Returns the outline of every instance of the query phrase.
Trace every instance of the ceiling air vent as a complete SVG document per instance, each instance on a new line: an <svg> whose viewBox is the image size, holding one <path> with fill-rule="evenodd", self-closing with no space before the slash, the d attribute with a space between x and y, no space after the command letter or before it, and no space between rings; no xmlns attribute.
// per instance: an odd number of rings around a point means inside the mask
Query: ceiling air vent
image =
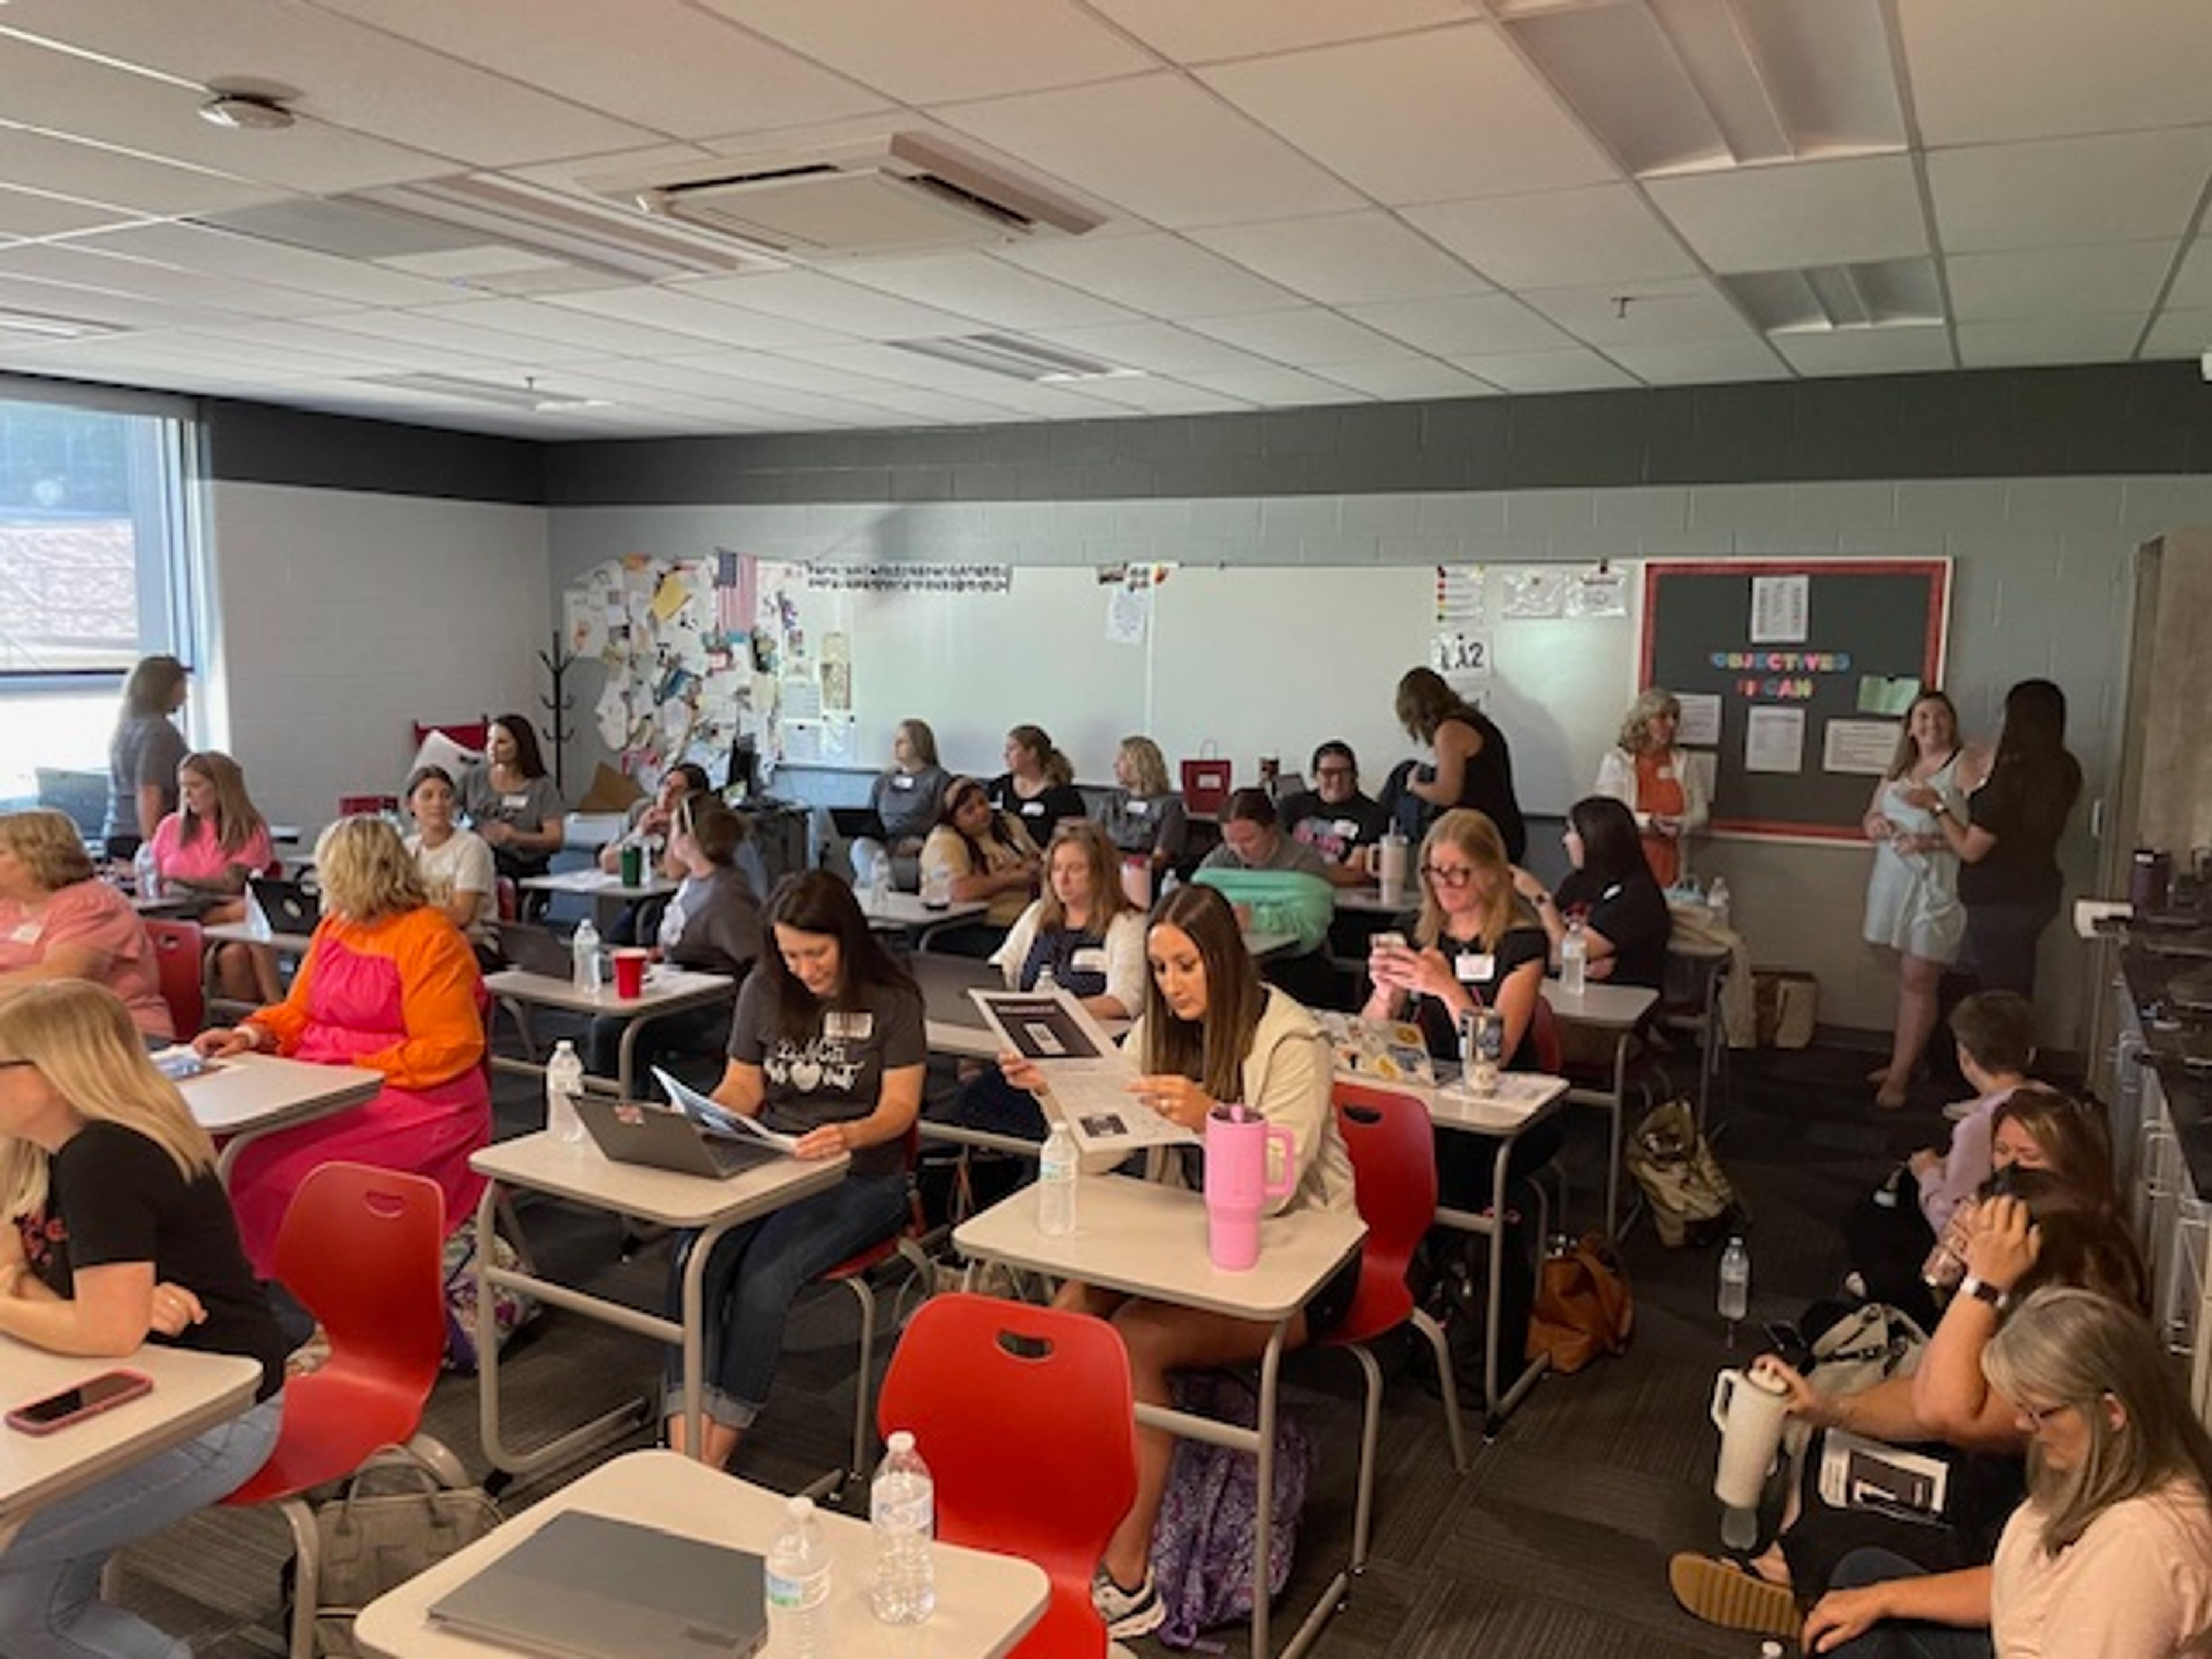
<svg viewBox="0 0 2212 1659"><path fill-rule="evenodd" d="M801 258L830 258L994 245L1049 234L1079 235L1103 223L1103 216L1033 185L999 174L932 137L903 132L828 151L750 164L726 162L678 176L592 181L593 188L629 199L647 212Z"/></svg>

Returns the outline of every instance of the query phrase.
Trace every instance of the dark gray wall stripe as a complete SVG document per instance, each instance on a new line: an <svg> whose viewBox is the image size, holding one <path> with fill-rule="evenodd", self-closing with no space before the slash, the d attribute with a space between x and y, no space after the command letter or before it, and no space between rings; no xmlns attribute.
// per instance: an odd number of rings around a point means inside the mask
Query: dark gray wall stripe
<svg viewBox="0 0 2212 1659"><path fill-rule="evenodd" d="M205 398L201 404L210 475L216 480L314 487L355 491L530 505L543 504L547 446L532 441L299 410L250 402Z"/></svg>

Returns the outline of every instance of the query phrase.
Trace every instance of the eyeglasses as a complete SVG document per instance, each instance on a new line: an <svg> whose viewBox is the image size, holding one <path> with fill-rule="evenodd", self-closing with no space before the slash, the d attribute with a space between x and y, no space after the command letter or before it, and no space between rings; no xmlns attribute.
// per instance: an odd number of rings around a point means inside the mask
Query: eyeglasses
<svg viewBox="0 0 2212 1659"><path fill-rule="evenodd" d="M1473 866L1443 866L1432 865L1423 865L1420 873L1439 886L1455 890L1467 886L1474 878L1475 872Z"/></svg>
<svg viewBox="0 0 2212 1659"><path fill-rule="evenodd" d="M2079 1402L2067 1401L2044 1407L2035 1407L2022 1404L2017 1406L2018 1413L2031 1424L2031 1432L2040 1432L2050 1420L2063 1413L2076 1408Z"/></svg>
<svg viewBox="0 0 2212 1659"><path fill-rule="evenodd" d="M0 1059L0 1070L4 1070L27 1067L35 1067L39 1062L27 1058Z"/></svg>
<svg viewBox="0 0 2212 1659"><path fill-rule="evenodd" d="M1324 765L1316 769L1316 775L1317 778L1331 778L1351 777L1356 775L1355 769L1349 765Z"/></svg>

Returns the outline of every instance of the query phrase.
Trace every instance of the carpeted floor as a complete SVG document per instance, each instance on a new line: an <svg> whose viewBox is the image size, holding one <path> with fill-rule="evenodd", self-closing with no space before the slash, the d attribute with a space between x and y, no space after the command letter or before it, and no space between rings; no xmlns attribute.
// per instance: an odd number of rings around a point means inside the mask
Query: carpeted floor
<svg viewBox="0 0 2212 1659"><path fill-rule="evenodd" d="M1413 1659L1480 1653L1520 1659L1755 1655L1758 1640L1704 1627L1675 1609L1663 1580L1668 1553L1714 1542L1713 1433L1705 1415L1716 1369L1748 1358L1759 1320L1788 1317L1832 1286L1842 1265L1832 1223L1854 1197L1912 1146L1941 1142L1940 1088L1923 1087L1909 1111L1876 1117L1858 1052L1813 1050L1735 1056L1718 1153L1753 1211L1753 1322L1731 1350L1713 1306L1717 1249L1668 1253L1640 1223L1623 1247L1637 1298L1636 1337L1626 1356L1540 1384L1464 1477L1451 1471L1437 1404L1418 1381L1426 1364L1405 1351L1385 1356L1389 1370L1372 1565L1317 1646L1322 1654ZM124 1598L210 1659L281 1653L278 1583L285 1532L274 1516L216 1510L128 1553L122 1577ZM790 1491L840 1461L849 1430L855 1321L848 1295L817 1291L800 1306L768 1414L739 1458L744 1477ZM509 1438L526 1444L543 1433L647 1392L658 1373L653 1346L602 1324L550 1314L516 1346L503 1376ZM1357 1370L1345 1356L1300 1355L1287 1368L1286 1399L1322 1448L1291 1586L1278 1604L1278 1630L1294 1627L1349 1547L1358 1412ZM650 1305L659 1302L666 1259L658 1246L625 1261L613 1219L532 1203L524 1218L543 1267ZM435 1394L427 1426L479 1469L475 1382L449 1375ZM1585 1225L1595 1211L1603 1114L1576 1112L1574 1202ZM501 1120L508 1133L535 1123L536 1101L524 1087L503 1079ZM1210 1633L1222 1652L1244 1654L1246 1632L1239 1626ZM520 1507L548 1487L510 1487L502 1501ZM642 1432L610 1450L646 1444Z"/></svg>

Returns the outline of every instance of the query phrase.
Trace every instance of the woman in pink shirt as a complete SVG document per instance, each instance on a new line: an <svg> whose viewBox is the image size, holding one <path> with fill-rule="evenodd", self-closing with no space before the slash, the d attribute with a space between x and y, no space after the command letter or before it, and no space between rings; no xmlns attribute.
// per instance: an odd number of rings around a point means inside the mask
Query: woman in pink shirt
<svg viewBox="0 0 2212 1659"><path fill-rule="evenodd" d="M99 879L75 823L58 810L37 809L0 815L0 996L21 984L43 980L76 978L103 984L124 1000L141 1032L167 1039L174 1036L167 1006L161 997L155 957L143 925L127 897Z"/></svg>
<svg viewBox="0 0 2212 1659"><path fill-rule="evenodd" d="M246 880L269 870L276 862L266 823L248 797L240 766L225 753L210 750L186 754L178 769L179 809L162 817L149 843L163 894L197 896L206 901L198 914L204 923L233 922L246 920ZM259 1005L276 1000L282 994L273 951L264 946L224 941L215 948L216 983L222 996Z"/></svg>

